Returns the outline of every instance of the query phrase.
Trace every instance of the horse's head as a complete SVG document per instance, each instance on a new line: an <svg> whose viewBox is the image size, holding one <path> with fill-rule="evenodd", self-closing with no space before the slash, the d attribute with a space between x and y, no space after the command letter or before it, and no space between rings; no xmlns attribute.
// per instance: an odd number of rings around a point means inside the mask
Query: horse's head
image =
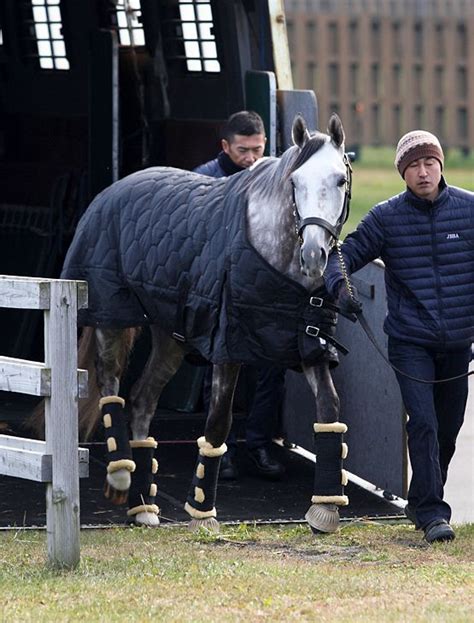
<svg viewBox="0 0 474 623"><path fill-rule="evenodd" d="M312 278L320 278L326 267L329 253L336 241L347 215L350 192L350 164L344 149L344 131L339 115L333 114L328 123L328 134L317 133L313 136L309 134L304 119L300 116L296 116L292 129L293 141L301 149L292 168L291 179L293 186L293 194L296 225L301 244L300 260L302 274Z"/></svg>

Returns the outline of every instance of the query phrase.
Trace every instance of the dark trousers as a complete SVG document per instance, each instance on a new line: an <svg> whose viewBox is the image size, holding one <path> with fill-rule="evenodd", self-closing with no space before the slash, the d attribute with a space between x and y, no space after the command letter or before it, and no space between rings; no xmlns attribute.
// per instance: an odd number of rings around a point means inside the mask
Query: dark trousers
<svg viewBox="0 0 474 623"><path fill-rule="evenodd" d="M256 376L256 382L255 391L248 410L245 427L247 449L253 449L266 445L270 443L278 425L278 416L284 393L284 381L286 369L274 366L255 368ZM203 400L206 411L208 411L210 400L210 391L212 380L212 366L209 366L205 377L203 391ZM234 426L232 428L226 442L230 450L235 449L237 442Z"/></svg>
<svg viewBox="0 0 474 623"><path fill-rule="evenodd" d="M408 416L407 426L408 448L412 470L412 477L408 493L408 502L415 510L418 524L422 528L435 519L443 518L449 522L451 515L451 508L443 499L444 487L447 477L448 467L455 450L456 439L463 423L468 391L468 377L445 383L427 384L409 379L401 374L396 373L402 397ZM392 364L407 374L421 379L432 380L453 377L467 372L471 356L471 348L449 353L436 351L395 339L390 337L388 345L389 358Z"/></svg>

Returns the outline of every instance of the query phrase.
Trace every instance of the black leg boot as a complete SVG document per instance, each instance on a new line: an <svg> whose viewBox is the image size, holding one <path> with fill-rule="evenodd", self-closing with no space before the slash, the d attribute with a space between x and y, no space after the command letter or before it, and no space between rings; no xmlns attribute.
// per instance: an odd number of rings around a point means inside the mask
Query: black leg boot
<svg viewBox="0 0 474 623"><path fill-rule="evenodd" d="M185 509L192 519L189 526L193 530L197 530L202 527L217 532L219 528L216 518L216 512L215 505L218 475L221 458L227 449L226 444L222 444L219 448L215 448L205 440L205 436L198 439L199 454L190 490L188 494Z"/></svg>
<svg viewBox="0 0 474 623"><path fill-rule="evenodd" d="M123 411L125 402L120 396L108 396L100 399L99 408L101 409L108 454L107 477L104 487L104 494L113 504L121 504L126 503L131 480L130 474L136 468L132 457L125 418Z"/></svg>
<svg viewBox="0 0 474 623"><path fill-rule="evenodd" d="M157 444L154 438L150 437L144 440L136 440L130 441L133 459L136 464L136 469L133 474L132 478L132 482L129 494L129 509L127 514L131 522L137 525L154 527L159 525L159 509L155 502L157 491L157 486L154 481L158 468L158 461L153 457Z"/></svg>
<svg viewBox="0 0 474 623"><path fill-rule="evenodd" d="M313 494L311 499L312 505L305 516L314 533L337 531L339 523L339 517L338 506L348 505L349 501L344 492L344 487L347 483L347 474L342 467L344 458L346 458L348 449L343 440L343 435L347 430L347 426L340 422L314 424L314 438L316 458Z"/></svg>

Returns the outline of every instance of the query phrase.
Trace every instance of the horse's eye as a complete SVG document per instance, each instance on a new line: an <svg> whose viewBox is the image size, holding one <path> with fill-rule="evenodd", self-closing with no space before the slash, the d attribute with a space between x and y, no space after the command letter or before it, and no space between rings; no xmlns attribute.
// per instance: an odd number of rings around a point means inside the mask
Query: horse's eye
<svg viewBox="0 0 474 623"><path fill-rule="evenodd" d="M347 182L347 179L344 177L343 177L339 179L337 183L337 186L340 187L344 186Z"/></svg>

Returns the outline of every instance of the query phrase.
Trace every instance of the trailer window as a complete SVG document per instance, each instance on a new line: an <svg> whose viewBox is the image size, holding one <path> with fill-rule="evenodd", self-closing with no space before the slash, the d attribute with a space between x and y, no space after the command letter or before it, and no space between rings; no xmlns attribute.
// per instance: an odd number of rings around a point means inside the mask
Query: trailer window
<svg viewBox="0 0 474 623"><path fill-rule="evenodd" d="M60 0L31 0L39 63L42 69L69 70L70 66L67 58L63 34L62 33L62 23L60 7Z"/></svg>
<svg viewBox="0 0 474 623"><path fill-rule="evenodd" d="M142 19L141 4L140 0L120 0L117 4L117 19L120 44L126 46L140 46L145 44L144 32L142 24Z"/></svg>
<svg viewBox="0 0 474 623"><path fill-rule="evenodd" d="M211 72L216 73L220 72L220 64L218 60L217 49L214 33L214 26L211 5L209 0L179 0L180 17L187 69L192 72Z"/></svg>

